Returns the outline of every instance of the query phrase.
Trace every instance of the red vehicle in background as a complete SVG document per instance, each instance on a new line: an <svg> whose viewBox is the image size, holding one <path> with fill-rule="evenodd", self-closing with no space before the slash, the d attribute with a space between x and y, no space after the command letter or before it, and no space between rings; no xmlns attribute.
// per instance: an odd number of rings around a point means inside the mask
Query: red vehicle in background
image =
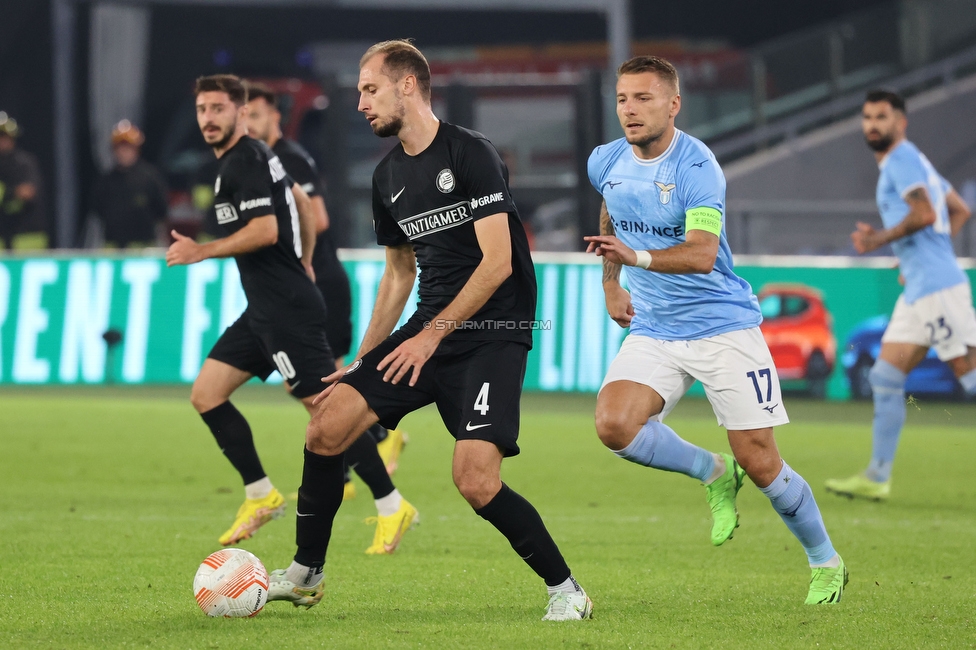
<svg viewBox="0 0 976 650"><path fill-rule="evenodd" d="M835 367L837 344L832 331L833 319L824 302L822 293L817 289L801 284L766 284L758 294L763 321L760 327L771 353L780 379L805 381L808 393L816 397L824 397L826 393L826 382Z"/></svg>

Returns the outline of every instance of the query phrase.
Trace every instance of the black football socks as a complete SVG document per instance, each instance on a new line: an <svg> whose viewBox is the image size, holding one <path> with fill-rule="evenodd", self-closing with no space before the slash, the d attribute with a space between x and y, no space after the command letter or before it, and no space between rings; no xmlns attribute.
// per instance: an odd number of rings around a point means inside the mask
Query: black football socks
<svg viewBox="0 0 976 650"><path fill-rule="evenodd" d="M344 455L328 456L318 455L305 448L302 482L298 496L296 528L296 540L298 549L294 558L295 562L306 567L320 567L324 564L326 552L329 543L334 518L342 502L344 477Z"/></svg>
<svg viewBox="0 0 976 650"><path fill-rule="evenodd" d="M500 491L489 503L474 512L496 527L508 540L515 551L545 582L549 586L559 585L571 577L571 572L554 541L547 530L537 510L526 500L503 483Z"/></svg>
<svg viewBox="0 0 976 650"><path fill-rule="evenodd" d="M376 440L367 432L360 436L345 452L345 460L347 465L357 473L370 489L374 499L380 499L394 492L394 485L378 452Z"/></svg>
<svg viewBox="0 0 976 650"><path fill-rule="evenodd" d="M229 400L200 415L210 429L222 452L240 474L245 485L258 481L266 476L255 448L251 430L247 421Z"/></svg>

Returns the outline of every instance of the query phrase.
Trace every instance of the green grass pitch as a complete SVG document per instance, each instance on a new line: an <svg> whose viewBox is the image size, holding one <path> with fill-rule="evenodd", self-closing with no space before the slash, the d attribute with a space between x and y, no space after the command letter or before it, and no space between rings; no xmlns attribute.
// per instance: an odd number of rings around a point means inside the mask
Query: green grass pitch
<svg viewBox="0 0 976 650"><path fill-rule="evenodd" d="M326 570L326 595L319 606L307 611L272 602L255 619L211 619L201 614L192 596L191 582L199 562L213 550L243 498L239 480L186 400L188 389L5 389L0 397L0 648L737 648L976 648L976 405L919 402L911 405L889 504L852 502L824 493L823 479L855 472L866 463L870 440L870 405L787 401L794 423L777 432L782 455L812 484L834 542L851 569L851 581L840 606L815 608L803 605L809 573L802 550L751 482L740 493L741 528L721 549L709 545L709 515L702 488L692 479L626 464L602 448L592 428L593 395L527 396L523 399L522 455L505 462L503 478L538 507L578 579L596 603L593 621L558 624L540 622L547 596L540 580L517 558L501 535L471 512L450 482L451 441L432 408L413 414L403 424L412 437L394 481L423 517L394 557L365 556L373 531L361 521L376 512L365 487L339 511ZM299 484L305 414L278 389L247 386L234 401L250 420L266 469L284 493L294 492ZM286 518L269 524L242 546L258 555L270 569L286 566L294 550L294 502ZM706 402L686 399L668 421L682 436L714 450L728 450Z"/></svg>

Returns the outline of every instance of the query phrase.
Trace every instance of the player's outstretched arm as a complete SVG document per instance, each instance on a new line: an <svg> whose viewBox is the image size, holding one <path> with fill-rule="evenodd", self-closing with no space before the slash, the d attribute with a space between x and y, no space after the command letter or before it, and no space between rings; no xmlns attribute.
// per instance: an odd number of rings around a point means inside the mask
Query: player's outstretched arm
<svg viewBox="0 0 976 650"><path fill-rule="evenodd" d="M416 273L416 260L412 245L406 245L386 247L386 266L380 282L377 296L370 321L359 349L353 359L358 360L384 340L391 334L403 310L412 290ZM313 401L313 405L317 405L332 392L337 382L351 364L321 379L327 386Z"/></svg>
<svg viewBox="0 0 976 650"><path fill-rule="evenodd" d="M167 250L166 259L168 266L192 264L209 258L226 258L255 251L276 244L278 236L277 219L275 215L267 215L253 218L242 228L229 236L200 245L192 239L184 236L174 230L170 232L175 241Z"/></svg>
<svg viewBox="0 0 976 650"><path fill-rule="evenodd" d="M316 234L320 234L329 228L330 224L329 217L324 200L321 196L310 197L312 209L315 216L315 228Z"/></svg>
<svg viewBox="0 0 976 650"><path fill-rule="evenodd" d="M393 331L404 309L413 287L416 275L416 260L412 245L408 245L386 247L386 265L380 283L371 318L362 342L355 358L360 358L389 336Z"/></svg>
<svg viewBox="0 0 976 650"><path fill-rule="evenodd" d="M950 232L952 237L955 237L971 216L971 212L968 206L955 190L950 189L946 196L946 201L950 224Z"/></svg>
<svg viewBox="0 0 976 650"><path fill-rule="evenodd" d="M619 281L622 265L611 261L604 255L603 260L603 285L607 310L611 318L622 328L629 327L634 314L630 293L621 286ZM604 200L601 204L600 217L600 234L606 236L615 236L615 230Z"/></svg>
<svg viewBox="0 0 976 650"><path fill-rule="evenodd" d="M478 220L474 225L476 236L482 252L482 260L452 302L427 325L423 331L404 342L380 362L378 369L385 370L384 381L398 382L410 371L409 385L415 385L423 365L433 354L442 339L452 332L460 322L467 320L477 312L512 273L512 244L507 213L497 213Z"/></svg>
<svg viewBox="0 0 976 650"><path fill-rule="evenodd" d="M615 283L619 284L619 279L622 267L622 265L611 261L604 255L603 262L603 283ZM599 223L600 223L600 234L606 236L615 236L615 229L611 220L605 200L601 204Z"/></svg>
<svg viewBox="0 0 976 650"><path fill-rule="evenodd" d="M718 235L702 230L688 230L685 241L670 248L640 252L650 255L650 261L645 260L646 265L641 267L658 273L677 274L706 274L712 271L718 253L720 241ZM637 266L640 259L637 252L627 246L615 236L601 236L584 237L585 241L589 242L587 250L615 263L630 266Z"/></svg>
<svg viewBox="0 0 976 650"><path fill-rule="evenodd" d="M876 230L869 224L858 222L857 229L850 235L856 251L861 254L873 251L890 242L906 237L935 223L937 216L924 186L919 186L908 192L904 198L910 208L909 212L901 222L891 228Z"/></svg>
<svg viewBox="0 0 976 650"><path fill-rule="evenodd" d="M310 198L296 182L291 188L299 215L299 228L302 247L302 264L310 278L314 281L314 272L312 268L312 258L317 234L316 217Z"/></svg>
<svg viewBox="0 0 976 650"><path fill-rule="evenodd" d="M453 301L432 321L432 330L440 333L439 339L443 339L457 324L470 318L483 306L499 287L512 274L512 244L507 213L497 213L474 222L475 232L483 256L481 261Z"/></svg>

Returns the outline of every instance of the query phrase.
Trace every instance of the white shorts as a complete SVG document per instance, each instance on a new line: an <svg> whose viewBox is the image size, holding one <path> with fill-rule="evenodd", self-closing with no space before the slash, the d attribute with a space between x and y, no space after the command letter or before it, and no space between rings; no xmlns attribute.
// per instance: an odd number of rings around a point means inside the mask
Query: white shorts
<svg viewBox="0 0 976 650"><path fill-rule="evenodd" d="M976 347L976 311L974 311L971 290L968 281L922 297L912 304L906 304L903 294L898 299L890 321L882 338L882 342L908 343L926 347L934 347L940 360L946 361L967 355L967 347Z"/></svg>
<svg viewBox="0 0 976 650"><path fill-rule="evenodd" d="M630 381L648 386L657 392L665 401L663 412L651 419L663 420L696 380L701 381L720 425L731 430L751 430L786 424L789 420L782 398L778 377L771 355L759 328L749 328L702 339L686 341L664 341L641 335L628 334L611 365L601 387L616 381Z"/></svg>

